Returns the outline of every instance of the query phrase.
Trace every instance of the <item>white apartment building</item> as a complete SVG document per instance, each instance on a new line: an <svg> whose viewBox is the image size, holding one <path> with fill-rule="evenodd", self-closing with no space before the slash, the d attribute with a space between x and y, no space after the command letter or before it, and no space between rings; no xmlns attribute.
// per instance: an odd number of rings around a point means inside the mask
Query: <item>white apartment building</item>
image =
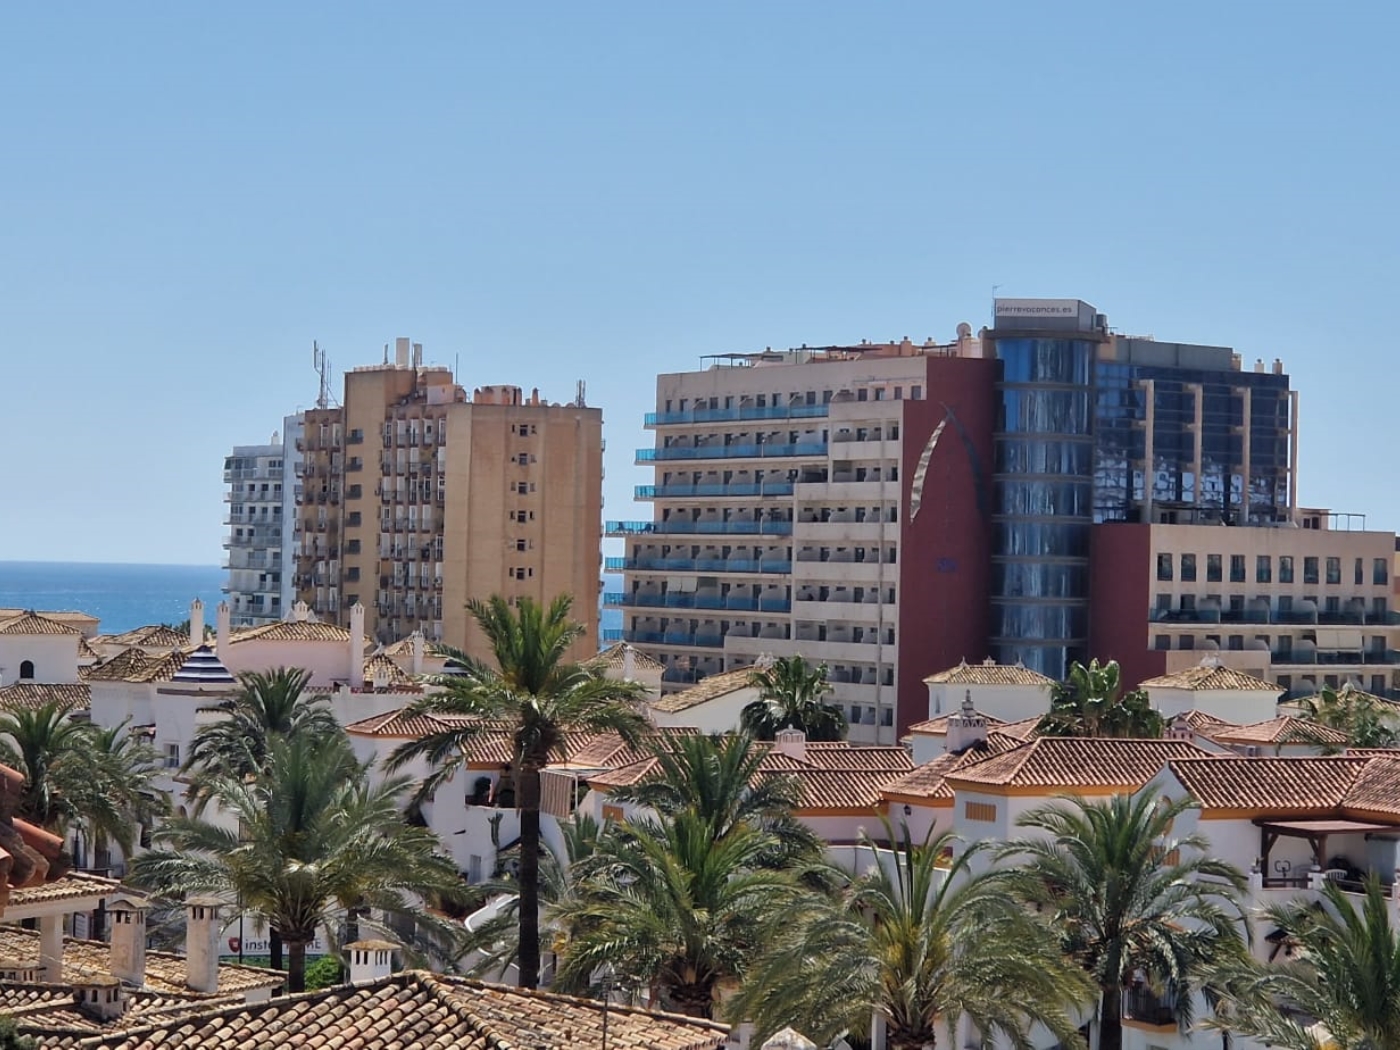
<svg viewBox="0 0 1400 1050"><path fill-rule="evenodd" d="M225 588L235 627L257 626L281 620L289 606L290 584L283 567L295 498L297 454L294 436L288 431L288 442L276 433L266 445L235 446L225 461L224 472L228 510L224 523L230 528L226 541L228 579Z"/></svg>
<svg viewBox="0 0 1400 1050"><path fill-rule="evenodd" d="M656 447L638 450L637 463L654 467L654 483L637 487L636 498L653 503L653 521L607 523L607 535L625 538L626 557L609 559L608 568L624 572L624 590L605 599L624 610L624 639L664 664L663 689L674 692L718 672L751 665L762 655L799 655L828 667L833 696L851 721L851 741L895 743L900 601L901 471L907 458L902 432L907 406L927 396L931 358L980 357L980 342L963 325L952 345L898 343L713 357L705 371L658 376L656 409L644 421L657 435ZM910 660L907 673L921 695L917 663Z"/></svg>

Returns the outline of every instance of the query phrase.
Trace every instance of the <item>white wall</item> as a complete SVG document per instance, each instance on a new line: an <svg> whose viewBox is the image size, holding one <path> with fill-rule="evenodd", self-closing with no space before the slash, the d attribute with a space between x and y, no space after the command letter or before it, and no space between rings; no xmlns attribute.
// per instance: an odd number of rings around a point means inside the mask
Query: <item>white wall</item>
<svg viewBox="0 0 1400 1050"><path fill-rule="evenodd" d="M0 687L11 685L20 679L21 663L29 660L35 666L31 681L46 683L74 683L78 681L78 645L80 637L77 633L70 635L0 635Z"/></svg>
<svg viewBox="0 0 1400 1050"><path fill-rule="evenodd" d="M244 641L232 641L217 654L220 660L229 671L235 675L245 671L268 671L280 667L302 668L311 672L312 677L309 684L314 687L327 687L350 681L349 643L330 641L268 641L254 638Z"/></svg>
<svg viewBox="0 0 1400 1050"><path fill-rule="evenodd" d="M1147 688L1150 704L1169 721L1176 716L1195 709L1237 724L1249 724L1268 720L1277 716L1277 701L1280 690L1261 691L1160 688Z"/></svg>
<svg viewBox="0 0 1400 1050"><path fill-rule="evenodd" d="M929 719L957 712L969 694L975 709L981 713L1009 723L1043 715L1049 711L1051 703L1050 685L955 685L931 682L928 686L929 696Z"/></svg>
<svg viewBox="0 0 1400 1050"><path fill-rule="evenodd" d="M759 698L759 689L746 686L678 712L666 712L653 707L648 708L649 716L655 725L666 727L693 727L707 733L719 733L735 731L739 728L743 708Z"/></svg>

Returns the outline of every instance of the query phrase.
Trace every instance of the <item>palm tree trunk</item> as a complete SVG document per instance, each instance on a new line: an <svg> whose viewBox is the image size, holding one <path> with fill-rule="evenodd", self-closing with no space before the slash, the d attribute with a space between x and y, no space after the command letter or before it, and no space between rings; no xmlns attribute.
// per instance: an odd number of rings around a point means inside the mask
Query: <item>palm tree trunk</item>
<svg viewBox="0 0 1400 1050"><path fill-rule="evenodd" d="M540 964L539 907L540 795L541 790L539 768L532 763L522 762L518 771L517 800L520 807L519 928L518 962L520 987L532 989L538 986Z"/></svg>
<svg viewBox="0 0 1400 1050"><path fill-rule="evenodd" d="M1117 983L1103 987L1101 1001L1098 1050L1122 1050L1122 989Z"/></svg>
<svg viewBox="0 0 1400 1050"><path fill-rule="evenodd" d="M269 943L270 965L272 969L280 971L284 968L283 953L283 942L278 928L269 926Z"/></svg>
<svg viewBox="0 0 1400 1050"><path fill-rule="evenodd" d="M289 959L288 978L289 992L294 994L305 991L305 978L307 942L299 939L289 941L287 946Z"/></svg>

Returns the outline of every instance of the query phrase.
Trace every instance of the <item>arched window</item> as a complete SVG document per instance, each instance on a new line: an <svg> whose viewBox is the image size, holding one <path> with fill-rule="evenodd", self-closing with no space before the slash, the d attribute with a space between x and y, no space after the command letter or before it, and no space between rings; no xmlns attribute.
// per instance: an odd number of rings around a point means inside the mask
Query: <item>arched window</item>
<svg viewBox="0 0 1400 1050"><path fill-rule="evenodd" d="M19 670L19 678L22 680L32 680L35 674L33 661L29 660L25 660L21 662Z"/></svg>

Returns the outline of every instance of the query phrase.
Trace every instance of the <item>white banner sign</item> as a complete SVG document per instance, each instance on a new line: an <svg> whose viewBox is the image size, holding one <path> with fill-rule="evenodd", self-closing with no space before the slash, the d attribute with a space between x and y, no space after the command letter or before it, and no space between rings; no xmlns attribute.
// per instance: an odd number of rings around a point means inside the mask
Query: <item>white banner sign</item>
<svg viewBox="0 0 1400 1050"><path fill-rule="evenodd" d="M266 925L260 933L252 916L244 919L241 939L238 918L225 926L219 945L220 958L236 960L240 953L246 957L266 957L270 955L270 938ZM330 947L324 931L318 931L316 938L307 947L307 957L323 956L330 953Z"/></svg>
<svg viewBox="0 0 1400 1050"><path fill-rule="evenodd" d="M1020 317L1024 318L1045 317L1077 317L1080 304L1075 300L1031 299L995 299L995 314L999 317Z"/></svg>

